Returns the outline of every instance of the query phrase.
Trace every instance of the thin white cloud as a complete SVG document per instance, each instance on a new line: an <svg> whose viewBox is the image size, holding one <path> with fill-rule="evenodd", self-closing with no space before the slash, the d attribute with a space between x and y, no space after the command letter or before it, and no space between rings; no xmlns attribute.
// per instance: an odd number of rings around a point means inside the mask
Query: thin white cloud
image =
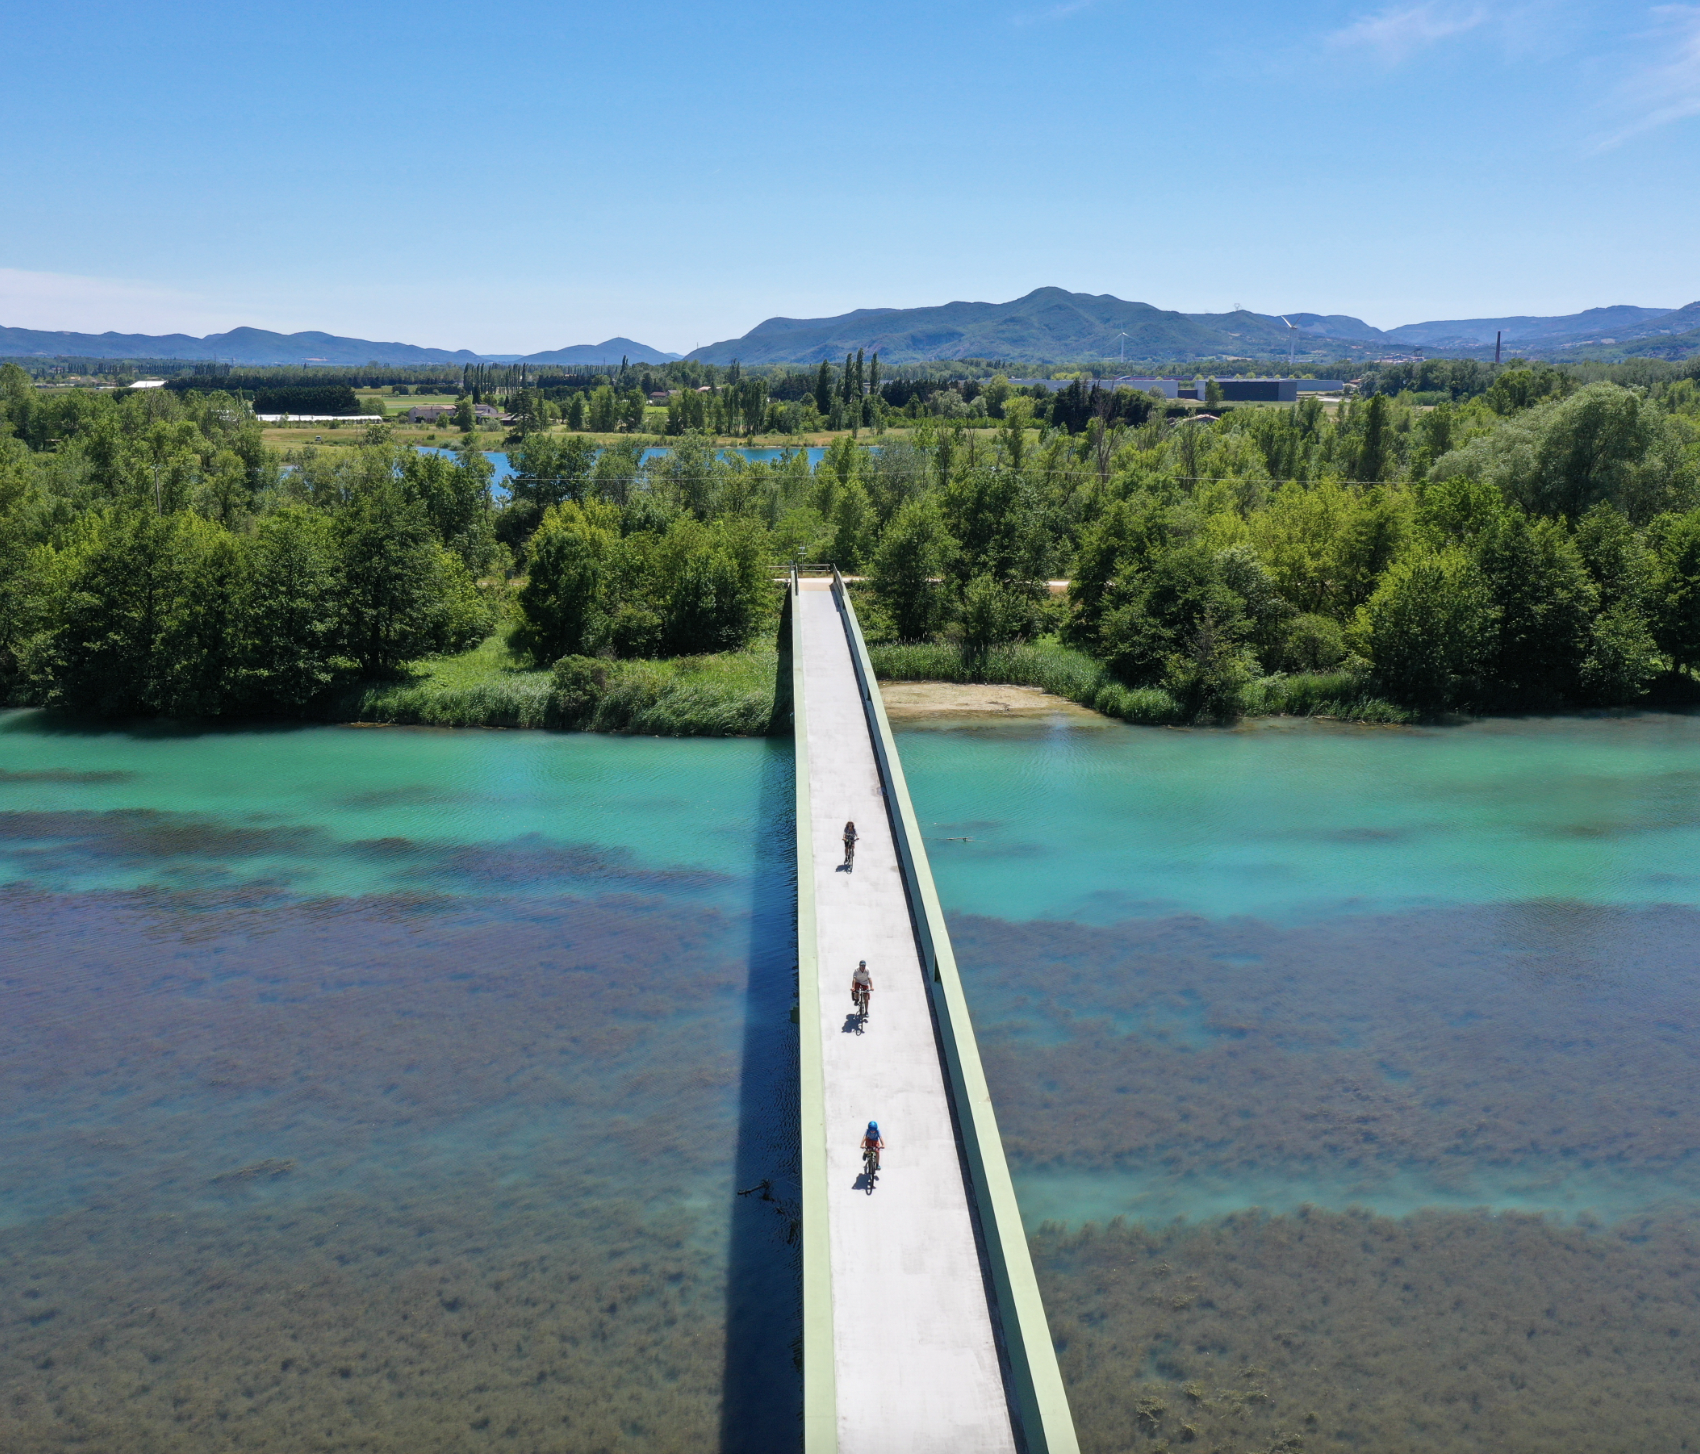
<svg viewBox="0 0 1700 1454"><path fill-rule="evenodd" d="M1633 137L1700 113L1700 6L1688 4L1654 6L1655 28L1643 36L1659 59L1643 65L1620 86L1616 99L1620 114L1627 117L1616 128L1596 140L1590 150L1593 155L1613 149Z"/></svg>
<svg viewBox="0 0 1700 1454"><path fill-rule="evenodd" d="M1340 49L1368 50L1376 54L1387 64L1398 64L1417 52L1438 42L1477 28L1489 18L1487 10L1481 6L1463 7L1425 1L1425 3L1396 5L1355 21L1328 37L1330 46Z"/></svg>

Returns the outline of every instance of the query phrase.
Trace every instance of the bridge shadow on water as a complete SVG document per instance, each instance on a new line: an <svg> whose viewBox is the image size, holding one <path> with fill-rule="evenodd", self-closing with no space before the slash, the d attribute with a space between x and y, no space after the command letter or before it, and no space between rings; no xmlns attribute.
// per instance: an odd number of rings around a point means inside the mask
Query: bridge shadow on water
<svg viewBox="0 0 1700 1454"><path fill-rule="evenodd" d="M794 821L794 759L790 740L771 737L761 775L759 826L754 846L748 981L742 1059L738 1140L728 1262L726 1352L720 1442L724 1454L754 1454L801 1447L801 1196L797 1026L793 1021L796 981L796 875Z"/></svg>

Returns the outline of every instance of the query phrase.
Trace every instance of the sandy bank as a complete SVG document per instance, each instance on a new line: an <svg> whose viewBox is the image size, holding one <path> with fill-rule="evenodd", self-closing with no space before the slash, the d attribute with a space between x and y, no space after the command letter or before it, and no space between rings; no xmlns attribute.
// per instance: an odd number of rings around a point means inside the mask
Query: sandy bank
<svg viewBox="0 0 1700 1454"><path fill-rule="evenodd" d="M1044 692L1040 688L1012 685L901 681L881 683L881 692L889 718L896 723L949 718L966 718L979 721L1065 717L1076 723L1105 725L1110 720L1063 697Z"/></svg>

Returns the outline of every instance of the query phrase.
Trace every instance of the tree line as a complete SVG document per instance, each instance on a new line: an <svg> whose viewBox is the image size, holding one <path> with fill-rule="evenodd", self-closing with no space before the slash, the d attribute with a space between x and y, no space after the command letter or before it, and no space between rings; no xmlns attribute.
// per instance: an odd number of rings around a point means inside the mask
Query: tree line
<svg viewBox="0 0 1700 1454"><path fill-rule="evenodd" d="M484 457L469 445L450 458L397 448L380 426L355 450L268 450L248 407L227 393L41 393L21 369L0 369L0 680L9 699L111 713L303 712L341 680L396 671L423 654L461 649L500 629L523 660L648 658L734 649L771 631L787 561L829 559L854 576L874 640L950 642L969 661L1024 640L1084 651L1130 688L1161 688L1197 719L1231 717L1264 680L1324 677L1417 711L1527 709L1630 702L1686 690L1700 661L1700 385L1683 375L1636 387L1532 367L1502 370L1481 394L1424 406L1405 391L1196 419L1114 409L1083 379L1084 419L1041 420L1035 399L1010 388L991 429L930 410L873 450L841 436L814 470L800 450L768 463L723 453L692 419L657 457L635 430L603 447L585 435L538 427L515 444L508 493L493 493ZM728 371L702 408L768 409L763 376ZM810 374L838 405L857 397L855 357ZM874 398L872 361L864 358L860 399Z"/></svg>

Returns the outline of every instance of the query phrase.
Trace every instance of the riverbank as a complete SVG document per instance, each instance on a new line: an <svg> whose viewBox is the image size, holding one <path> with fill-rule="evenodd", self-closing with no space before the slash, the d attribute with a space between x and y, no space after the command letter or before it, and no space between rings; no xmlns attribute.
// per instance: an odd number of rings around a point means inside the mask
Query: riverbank
<svg viewBox="0 0 1700 1454"><path fill-rule="evenodd" d="M995 648L976 659L966 659L960 649L950 644L884 644L869 648L875 671L881 682L939 682L1033 687L1109 717L1139 725L1185 725L1192 719L1170 693L1160 687L1130 688L1119 682L1094 658L1050 640ZM1250 683L1244 693L1243 716L1283 715L1333 717L1356 721L1391 723L1413 721L1412 713L1369 695L1361 680L1349 672L1271 676Z"/></svg>
<svg viewBox="0 0 1700 1454"><path fill-rule="evenodd" d="M324 721L450 727L523 728L673 736L782 736L789 732L789 702L780 689L778 652L770 644L714 655L657 660L565 659L551 670L535 670L497 635L466 653L415 662L404 680L356 682L323 698L312 715ZM884 644L869 648L893 718L909 721L968 718L981 720L1058 714L1148 725L1187 725L1183 707L1162 688L1127 688L1090 657L1053 641L1000 647L972 661L951 644ZM1245 716L1314 716L1373 722L1408 722L1410 713L1366 696L1359 680L1347 673L1271 677L1252 682L1245 692Z"/></svg>
<svg viewBox="0 0 1700 1454"><path fill-rule="evenodd" d="M650 661L598 661L575 672L568 661L551 670L535 670L512 655L503 637L493 636L472 651L415 663L407 680L356 683L324 699L315 715L326 721L451 727L536 728L670 736L756 736L774 728L777 652L771 645L733 653Z"/></svg>

